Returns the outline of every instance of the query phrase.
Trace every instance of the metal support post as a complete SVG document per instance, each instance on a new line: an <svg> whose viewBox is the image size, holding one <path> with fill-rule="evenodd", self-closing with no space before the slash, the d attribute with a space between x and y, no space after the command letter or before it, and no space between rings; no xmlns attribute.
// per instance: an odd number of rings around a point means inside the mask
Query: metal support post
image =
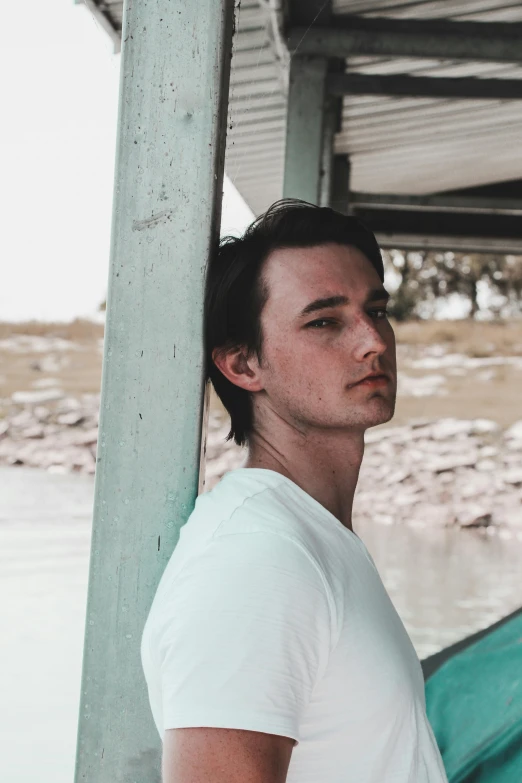
<svg viewBox="0 0 522 783"><path fill-rule="evenodd" d="M202 348L204 280L208 253L218 240L223 171L234 8L234 0L148 0L127 3L124 8L119 117L112 238L91 557L75 783L160 783L161 743L151 716L140 659L141 633L156 587L193 505L198 490L203 389Z"/></svg>
<svg viewBox="0 0 522 783"><path fill-rule="evenodd" d="M322 162L320 176L320 191L319 206L331 206L334 149L334 144L335 134L338 128L339 100L330 96L325 99L325 106L323 126L323 137Z"/></svg>
<svg viewBox="0 0 522 783"><path fill-rule="evenodd" d="M348 155L339 154L334 155L333 164L331 196L331 204L332 208L344 214L348 214L351 210L350 205L350 161Z"/></svg>
<svg viewBox="0 0 522 783"><path fill-rule="evenodd" d="M327 67L327 60L323 58L294 56L291 60L288 99L283 193L285 197L299 198L318 205L320 199L322 155L323 155L323 126L325 103L325 86Z"/></svg>

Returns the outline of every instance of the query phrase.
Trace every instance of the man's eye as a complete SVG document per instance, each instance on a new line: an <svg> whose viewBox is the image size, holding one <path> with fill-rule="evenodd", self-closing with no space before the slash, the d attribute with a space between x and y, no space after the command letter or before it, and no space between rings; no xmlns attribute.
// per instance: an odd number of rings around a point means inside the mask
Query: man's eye
<svg viewBox="0 0 522 783"><path fill-rule="evenodd" d="M383 307L385 308L375 308L369 311L370 315L375 318L378 319L383 319L387 318L388 314L387 308Z"/></svg>
<svg viewBox="0 0 522 783"><path fill-rule="evenodd" d="M330 326L335 324L335 321L333 319L329 319L323 318L325 319L317 319L305 325L308 328L323 328L326 326Z"/></svg>

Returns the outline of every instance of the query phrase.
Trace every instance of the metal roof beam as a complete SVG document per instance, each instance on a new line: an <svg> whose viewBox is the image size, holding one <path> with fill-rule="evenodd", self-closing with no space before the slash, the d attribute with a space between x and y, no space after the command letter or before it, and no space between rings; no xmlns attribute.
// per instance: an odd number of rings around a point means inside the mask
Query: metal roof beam
<svg viewBox="0 0 522 783"><path fill-rule="evenodd" d="M332 0L292 0L283 0L283 8L286 4L286 10L290 23L297 25L329 24L332 17Z"/></svg>
<svg viewBox="0 0 522 783"><path fill-rule="evenodd" d="M518 215L522 214L522 199L462 196L446 195L442 194L438 195L421 196L385 194L372 194L357 192L352 192L349 197L350 205L356 208L384 208L388 210L410 210L448 212L460 212L470 214L491 214Z"/></svg>
<svg viewBox="0 0 522 783"><path fill-rule="evenodd" d="M329 27L296 27L289 29L288 46L291 54L298 50L299 54L330 57L373 56L453 59L459 60L510 62L522 62L522 23L477 22L424 19L367 18L363 17L338 15L333 17Z"/></svg>
<svg viewBox="0 0 522 783"><path fill-rule="evenodd" d="M431 212L419 210L402 210L382 208L374 209L352 205L353 214L362 219L375 233L386 237L386 247L400 247L397 237L424 237L426 241L430 237L432 242L447 243L448 248L456 247L454 240L465 238L474 238L474 246L487 252L493 242L512 248L504 252L522 252L522 224L519 215L493 214L454 213L441 211Z"/></svg>
<svg viewBox="0 0 522 783"><path fill-rule="evenodd" d="M429 98L482 99L509 99L522 100L522 79L483 79L472 77L461 78L423 77L404 75L370 75L358 73L343 73L341 74L329 74L327 78L327 90L332 95L374 95Z"/></svg>
<svg viewBox="0 0 522 783"><path fill-rule="evenodd" d="M383 249L424 250L449 251L467 253L490 253L513 254L517 255L522 253L522 241L514 239L489 238L470 236L455 236L433 235L390 233L383 233L373 228L379 246Z"/></svg>

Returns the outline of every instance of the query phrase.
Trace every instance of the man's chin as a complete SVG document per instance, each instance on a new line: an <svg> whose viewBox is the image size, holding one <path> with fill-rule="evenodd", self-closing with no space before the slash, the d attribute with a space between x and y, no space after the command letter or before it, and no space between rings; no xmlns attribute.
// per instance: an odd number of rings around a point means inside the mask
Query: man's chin
<svg viewBox="0 0 522 783"><path fill-rule="evenodd" d="M392 400L381 397L374 397L371 404L372 411L368 410L367 423L368 428L377 426L385 423L389 421L393 418L395 411L395 399Z"/></svg>

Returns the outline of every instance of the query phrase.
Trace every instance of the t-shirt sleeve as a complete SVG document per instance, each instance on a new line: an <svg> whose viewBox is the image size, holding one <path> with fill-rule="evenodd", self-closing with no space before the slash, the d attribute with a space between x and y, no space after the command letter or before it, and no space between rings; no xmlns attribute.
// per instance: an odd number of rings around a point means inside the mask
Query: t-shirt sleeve
<svg viewBox="0 0 522 783"><path fill-rule="evenodd" d="M292 539L270 532L221 533L213 537L202 553L185 566L173 585L156 638L157 659L160 666L164 729L199 726L243 729L293 737L298 742L301 717L310 700L314 687L325 671L330 651L332 636L331 604L323 577L317 565L302 546Z"/></svg>

